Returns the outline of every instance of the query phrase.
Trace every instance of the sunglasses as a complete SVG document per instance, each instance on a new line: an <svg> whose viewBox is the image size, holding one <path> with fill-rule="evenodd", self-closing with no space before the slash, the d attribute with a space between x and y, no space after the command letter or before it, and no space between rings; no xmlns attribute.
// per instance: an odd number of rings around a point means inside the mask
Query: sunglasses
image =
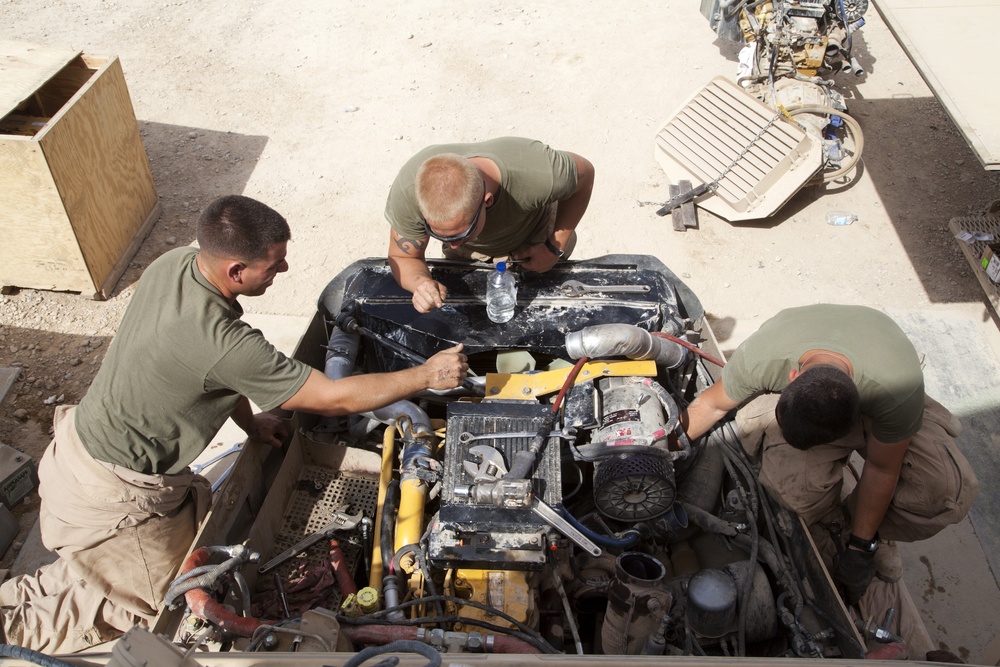
<svg viewBox="0 0 1000 667"><path fill-rule="evenodd" d="M474 233L485 203L485 183L483 180L483 191L481 204L466 230L458 234L450 236L446 236L440 235L433 231L425 219L421 219L426 234L430 237L445 243L453 243L465 240Z"/></svg>

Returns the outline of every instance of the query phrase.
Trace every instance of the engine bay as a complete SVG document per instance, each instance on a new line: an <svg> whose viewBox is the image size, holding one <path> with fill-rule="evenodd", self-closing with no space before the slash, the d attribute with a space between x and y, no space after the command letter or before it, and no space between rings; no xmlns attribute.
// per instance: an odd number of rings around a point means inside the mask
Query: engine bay
<svg viewBox="0 0 1000 667"><path fill-rule="evenodd" d="M318 300L322 335L304 339L297 356L332 377L398 370L457 343L464 343L474 375L456 391L432 392L365 415L330 418L294 414L294 441L265 463L266 497L252 511L247 536L235 528L225 533L226 545L194 548L165 602L180 614L173 640L193 648L238 652L349 652L413 641L450 653L864 658L865 649L801 522L766 496L730 422L691 443L677 421L684 407L719 376L720 355L700 303L681 280L653 257L615 255L558 266L547 274L519 278L518 313L506 325L487 320L482 295L490 266L431 261L432 271L450 292L445 309L418 315L382 260L358 261L333 280ZM571 278L594 288L581 296L569 296L562 286ZM620 286L646 286L649 290L615 291Z"/></svg>

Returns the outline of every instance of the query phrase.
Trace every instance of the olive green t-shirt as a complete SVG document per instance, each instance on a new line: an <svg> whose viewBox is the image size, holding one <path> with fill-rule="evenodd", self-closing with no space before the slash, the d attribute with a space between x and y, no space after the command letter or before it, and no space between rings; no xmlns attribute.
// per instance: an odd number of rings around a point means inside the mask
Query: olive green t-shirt
<svg viewBox="0 0 1000 667"><path fill-rule="evenodd" d="M385 209L385 217L399 236L408 239L427 238L415 194L415 176L423 162L434 155L452 153L468 158L481 157L491 159L501 171L501 187L486 215L486 222L478 237L464 245L468 248L486 254L505 254L523 245L540 223L548 204L569 198L577 190L577 165L569 153L552 149L539 141L515 137L503 137L477 143L432 145L422 150L405 163L391 186Z"/></svg>
<svg viewBox="0 0 1000 667"><path fill-rule="evenodd" d="M144 273L94 381L75 412L75 426L84 445L93 458L149 474L174 474L186 468L205 448L232 412L244 395L266 411L281 405L301 388L312 369L280 353L256 330L240 320L242 309L237 302L232 305L202 276L195 261L197 249L187 247L171 250L155 260Z"/></svg>
<svg viewBox="0 0 1000 667"><path fill-rule="evenodd" d="M802 353L814 349L830 350L846 356L853 365L855 383L859 391L861 413L872 419L872 435L881 442L893 443L912 437L921 427L924 402L924 384L919 358L913 345L895 322L881 311L861 306L821 304L783 310L767 321L737 349L722 371L723 387L731 400L741 402L759 392L780 392L789 385L789 371L796 368Z"/></svg>

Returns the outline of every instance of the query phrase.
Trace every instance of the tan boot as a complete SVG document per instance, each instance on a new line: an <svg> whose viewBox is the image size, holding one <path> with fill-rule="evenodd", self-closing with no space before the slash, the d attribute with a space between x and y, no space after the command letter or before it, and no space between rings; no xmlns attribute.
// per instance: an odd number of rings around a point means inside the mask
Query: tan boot
<svg viewBox="0 0 1000 667"><path fill-rule="evenodd" d="M901 558L899 554L896 542L893 540L881 541L874 555L874 562L876 570L876 576L883 581L889 583L893 583L897 582L901 579L903 567Z"/></svg>

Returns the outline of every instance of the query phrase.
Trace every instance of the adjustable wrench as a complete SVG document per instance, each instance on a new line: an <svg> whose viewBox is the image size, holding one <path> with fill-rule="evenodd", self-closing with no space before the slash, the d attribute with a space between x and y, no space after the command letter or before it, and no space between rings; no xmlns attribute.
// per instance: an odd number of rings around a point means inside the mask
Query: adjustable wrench
<svg viewBox="0 0 1000 667"><path fill-rule="evenodd" d="M351 530L357 526L363 518L363 514L359 512L355 515L350 515L346 513L348 506L344 505L335 510L331 521L320 530L308 536L290 548L258 568L259 574L265 574L273 570L291 558L304 551L321 540L329 539L336 531Z"/></svg>
<svg viewBox="0 0 1000 667"><path fill-rule="evenodd" d="M550 526L592 555L598 558L602 553L601 548L549 506L536 496L528 486L528 491L522 499L527 501L527 506ZM478 445L470 448L469 453L477 457L480 462L464 461L464 467L467 473L474 477L476 484L497 482L507 474L508 470L504 462L502 453L492 447L485 445Z"/></svg>

